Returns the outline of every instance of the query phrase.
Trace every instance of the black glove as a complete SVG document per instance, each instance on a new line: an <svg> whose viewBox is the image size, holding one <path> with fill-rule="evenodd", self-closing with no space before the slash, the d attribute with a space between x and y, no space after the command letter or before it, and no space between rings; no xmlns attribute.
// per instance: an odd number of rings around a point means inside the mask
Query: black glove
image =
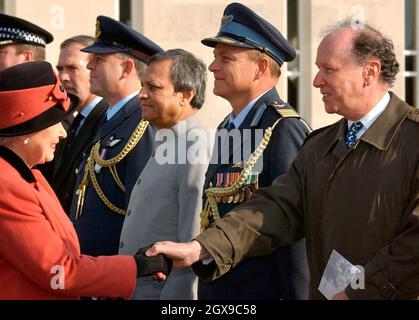
<svg viewBox="0 0 419 320"><path fill-rule="evenodd" d="M137 278L140 277L149 276L154 274L158 272L163 272L166 276L170 273L172 265L172 259L166 257L162 254L157 254L159 255L149 257L144 254L148 248L141 248L134 257L137 267Z"/></svg>

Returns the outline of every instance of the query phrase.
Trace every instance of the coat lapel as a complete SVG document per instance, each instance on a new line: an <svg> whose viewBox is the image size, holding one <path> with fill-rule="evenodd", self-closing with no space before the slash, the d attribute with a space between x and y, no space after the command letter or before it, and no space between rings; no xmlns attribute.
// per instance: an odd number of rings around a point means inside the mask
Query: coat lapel
<svg viewBox="0 0 419 320"><path fill-rule="evenodd" d="M124 121L132 115L133 113L138 112L139 107L141 112L139 98L140 97L136 96L130 100L108 121L104 122L95 137L92 141L91 145L105 137L111 132L115 130L119 126L123 125Z"/></svg>

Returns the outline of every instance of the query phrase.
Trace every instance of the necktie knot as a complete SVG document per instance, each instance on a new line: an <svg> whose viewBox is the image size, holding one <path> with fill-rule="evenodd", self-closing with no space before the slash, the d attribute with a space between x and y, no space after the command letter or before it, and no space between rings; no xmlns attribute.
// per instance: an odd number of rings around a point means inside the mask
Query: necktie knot
<svg viewBox="0 0 419 320"><path fill-rule="evenodd" d="M345 142L348 148L351 148L357 143L358 139L356 135L363 127L363 124L359 121L355 122L350 126L345 138Z"/></svg>
<svg viewBox="0 0 419 320"><path fill-rule="evenodd" d="M235 129L236 128L234 122L230 121L227 126L227 129L230 130Z"/></svg>

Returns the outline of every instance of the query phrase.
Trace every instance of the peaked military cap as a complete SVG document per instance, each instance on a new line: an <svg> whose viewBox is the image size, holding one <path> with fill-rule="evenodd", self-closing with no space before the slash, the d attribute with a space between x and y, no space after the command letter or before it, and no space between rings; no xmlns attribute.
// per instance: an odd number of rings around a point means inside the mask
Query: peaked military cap
<svg viewBox="0 0 419 320"><path fill-rule="evenodd" d="M218 43L247 48L257 49L267 54L281 65L285 62L294 60L296 56L296 52L289 42L284 38L280 31L271 24L259 16L249 8L239 3L231 3L225 8L220 29L217 36L203 39L201 42L206 46L215 47Z"/></svg>
<svg viewBox="0 0 419 320"><path fill-rule="evenodd" d="M60 81L55 73L51 64L44 61L37 61L18 64L0 71L0 136L17 136L35 132L49 127L63 120L63 118L73 112L78 103L78 98L73 95L68 95Z"/></svg>
<svg viewBox="0 0 419 320"><path fill-rule="evenodd" d="M52 34L40 27L30 22L16 17L3 14L0 14L0 45L13 44L29 44L41 46L45 47L47 44L52 42L54 38L53 38Z"/></svg>
<svg viewBox="0 0 419 320"><path fill-rule="evenodd" d="M104 54L121 52L132 56L146 63L147 63L150 57L155 54L163 51L163 49L155 43L140 33L123 23L106 16L98 16L96 26L96 40L94 44L83 49L81 51L92 53Z"/></svg>

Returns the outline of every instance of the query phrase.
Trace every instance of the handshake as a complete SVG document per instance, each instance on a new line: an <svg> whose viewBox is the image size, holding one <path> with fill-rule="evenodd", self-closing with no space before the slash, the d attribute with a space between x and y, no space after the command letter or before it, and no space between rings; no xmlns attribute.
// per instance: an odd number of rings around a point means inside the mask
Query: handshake
<svg viewBox="0 0 419 320"><path fill-rule="evenodd" d="M158 273L162 273L166 276L168 276L171 270L172 266L172 259L168 258L162 254L158 254L154 256L146 256L145 252L146 252L148 248L142 248L135 254L134 258L137 266L137 278L142 277L154 275Z"/></svg>

